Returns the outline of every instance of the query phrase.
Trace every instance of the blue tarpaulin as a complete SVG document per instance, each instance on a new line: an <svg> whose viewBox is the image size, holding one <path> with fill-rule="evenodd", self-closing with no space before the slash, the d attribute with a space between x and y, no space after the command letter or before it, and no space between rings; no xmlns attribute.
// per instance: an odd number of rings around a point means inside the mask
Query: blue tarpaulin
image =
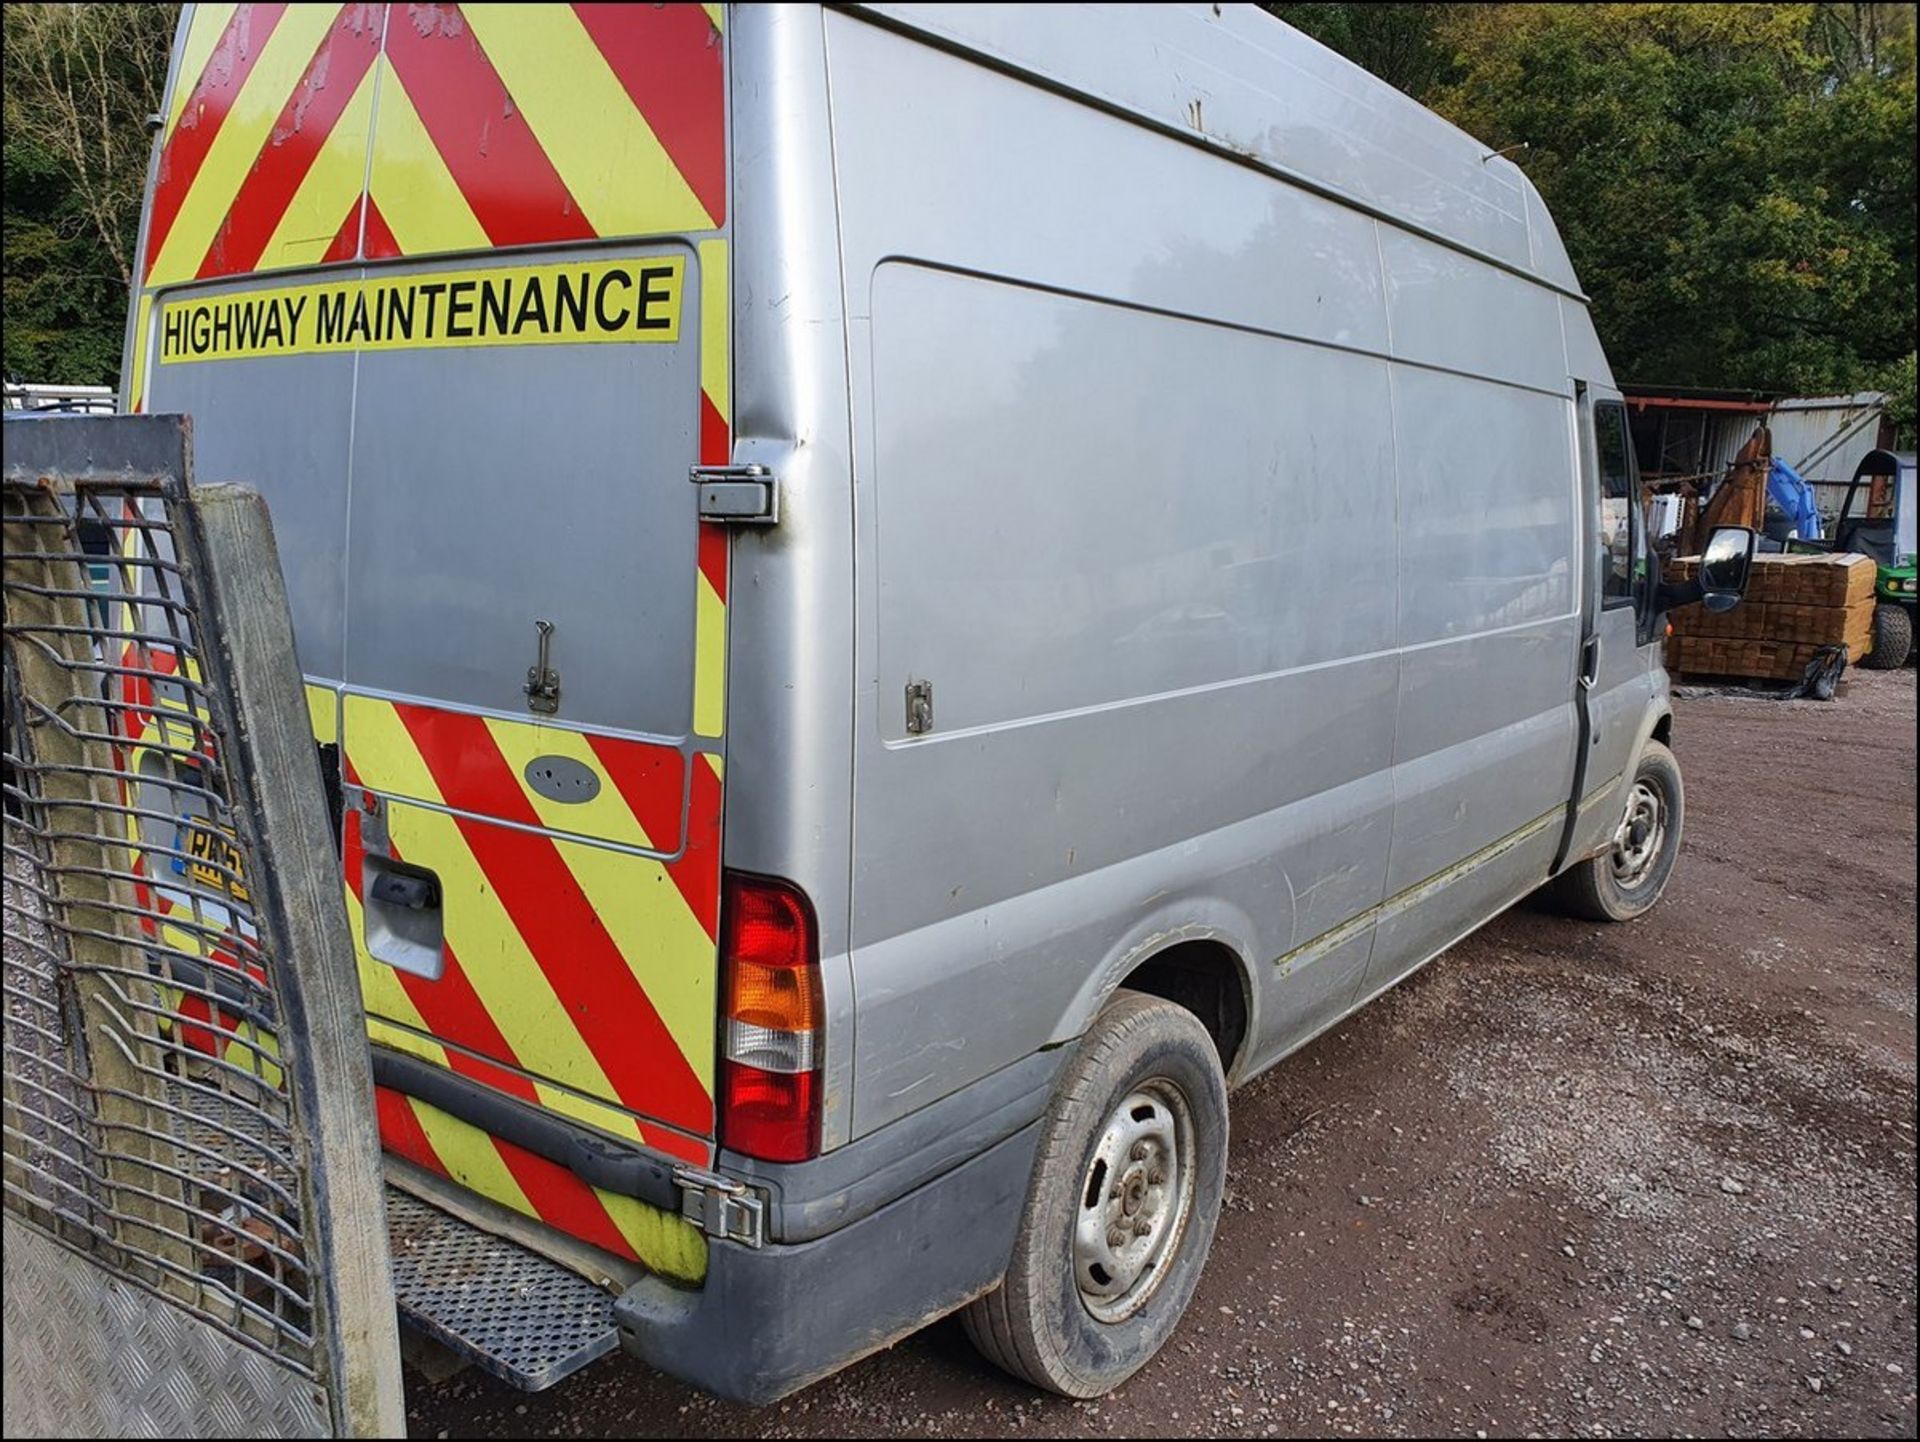
<svg viewBox="0 0 1920 1442"><path fill-rule="evenodd" d="M1794 527L1800 539L1818 539L1821 534L1820 516L1812 486L1784 461L1775 456L1771 463L1768 484L1769 498Z"/></svg>

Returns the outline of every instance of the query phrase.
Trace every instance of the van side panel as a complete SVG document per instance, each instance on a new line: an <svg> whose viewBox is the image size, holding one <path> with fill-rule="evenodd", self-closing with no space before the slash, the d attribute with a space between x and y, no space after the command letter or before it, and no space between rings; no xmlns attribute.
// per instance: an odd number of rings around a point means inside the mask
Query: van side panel
<svg viewBox="0 0 1920 1442"><path fill-rule="evenodd" d="M1559 297L1527 276L1525 189L1513 184L1440 217L1514 268L1504 269L1143 126L858 18L827 15L856 434L857 630L854 975L861 1001L856 1136L1073 1030L1129 966L1170 941L1216 936L1248 965L1257 1019L1242 1074L1283 1053L1546 876L1571 784L1578 626L1571 404ZM999 46L991 11L893 14L1025 63L1049 54L1044 16ZM908 733L902 688L918 678L933 685L932 733ZM1144 85L1147 60L1102 71Z"/></svg>
<svg viewBox="0 0 1920 1442"><path fill-rule="evenodd" d="M1566 399L1442 372L1399 367L1394 380L1402 514L1400 593L1401 665L1394 778L1396 805L1387 894L1366 985L1376 990L1547 878L1570 793L1577 733L1573 702L1580 626L1573 589L1574 483Z"/></svg>
<svg viewBox="0 0 1920 1442"><path fill-rule="evenodd" d="M1339 55L1250 5L1170 4L1042 5L879 3L860 7L894 23L1023 67L1156 125L1203 139L1227 153L1253 158L1364 207L1372 207L1571 290L1576 279L1556 238L1543 245L1528 223L1542 211L1519 167Z"/></svg>
<svg viewBox="0 0 1920 1442"><path fill-rule="evenodd" d="M859 1000L857 1136L1074 1030L1112 965L1178 935L1219 935L1246 960L1268 1049L1297 1039L1350 1005L1372 942L1365 926L1318 952L1299 951L1382 900L1392 810L1394 529L1385 314L1372 221L1247 170L834 11L826 15L854 389L858 625L853 963ZM903 685L917 676L933 681L935 726L925 739L905 735Z"/></svg>
<svg viewBox="0 0 1920 1442"><path fill-rule="evenodd" d="M1387 895L1365 988L1375 992L1547 877L1570 795L1577 735L1574 682L1579 646L1578 475L1572 445L1572 406L1557 296L1520 277L1419 237L1382 227L1381 250L1396 364L1393 407L1400 494L1399 638L1402 650L1394 776L1396 808Z"/></svg>
<svg viewBox="0 0 1920 1442"><path fill-rule="evenodd" d="M1351 564L1348 548L1393 531L1392 436L1376 422L1390 407L1387 364L1372 357L996 280L887 260L872 276L878 661L882 678L928 674L939 683L938 746L966 733L1058 724L1066 737L1084 714L1391 650L1394 616L1371 567ZM878 716L886 744L908 742L904 706Z"/></svg>

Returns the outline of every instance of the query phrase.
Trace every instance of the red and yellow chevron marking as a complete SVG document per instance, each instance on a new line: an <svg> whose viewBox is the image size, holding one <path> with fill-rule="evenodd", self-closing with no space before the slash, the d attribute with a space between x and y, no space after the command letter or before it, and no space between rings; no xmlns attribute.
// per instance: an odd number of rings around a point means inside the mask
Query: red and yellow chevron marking
<svg viewBox="0 0 1920 1442"><path fill-rule="evenodd" d="M435 870L445 898L446 972L436 981L404 976L368 957L362 975L372 1013L411 1023L410 1014L393 1009L396 976L427 1033L665 1126L646 1130L648 1143L701 1160L711 1137L719 783L711 764L696 757L690 789L677 752L666 765L659 747L543 726L348 694L343 711L344 750L351 783L428 804L387 803L387 826L393 854ZM522 773L533 757L557 754L579 761L603 776L600 796L584 804L562 804L534 793ZM559 828L591 827L602 842L663 852L654 834L678 838L684 806L691 817L679 856L665 860L556 835ZM350 885L360 872L352 829L346 862Z"/></svg>
<svg viewBox="0 0 1920 1442"><path fill-rule="evenodd" d="M132 409L143 407L153 287L321 263L638 236L701 234L723 228L727 210L723 7L682 4L483 5L255 4L187 6L148 214L127 393Z"/></svg>
<svg viewBox="0 0 1920 1442"><path fill-rule="evenodd" d="M521 721L413 704L397 705L369 696L349 693L344 702L345 721L362 784L393 797L448 804L486 816L527 822L541 828L673 856L680 850L687 761L676 747L582 732L537 721ZM557 803L541 795L525 780L524 767L536 757L562 755L596 773L604 783L596 796L584 802ZM390 725L397 714L411 734L424 739L414 752L433 757L428 767L418 766L406 746L371 750L377 728ZM512 791L497 791L503 764L512 774Z"/></svg>
<svg viewBox="0 0 1920 1442"><path fill-rule="evenodd" d="M319 262L333 239L342 213L351 210L364 176L364 156L373 113L373 71L379 48L382 15L380 6L353 4L341 8L270 127L266 141L212 236L196 273L200 279Z"/></svg>
<svg viewBox="0 0 1920 1442"><path fill-rule="evenodd" d="M316 742L322 745L337 745L339 740L339 720L340 698L333 688L308 681L304 687L310 722Z"/></svg>
<svg viewBox="0 0 1920 1442"><path fill-rule="evenodd" d="M129 641L121 651L114 683L121 704L111 712L121 801L130 811L125 818L125 838L139 925L158 952L208 967L207 992L215 988L214 968L241 972L263 986L268 982L252 921L232 908L223 892L180 877L170 878L172 856L152 850L151 830L168 828L170 821L137 813L152 810L153 800L136 790L143 778L162 783L191 755L214 756L205 714L191 695L168 695L164 683L174 678L197 685L201 676L196 662L166 645ZM191 1050L220 1060L276 1089L282 1083L274 1032L162 978L159 988L180 1042ZM137 546L130 531L121 547L130 554Z"/></svg>
<svg viewBox="0 0 1920 1442"><path fill-rule="evenodd" d="M550 245L601 238L708 233L724 227L727 205L721 8L692 5L240 4L191 7L170 99L142 261L146 287L364 256L371 259L501 246Z"/></svg>
<svg viewBox="0 0 1920 1442"><path fill-rule="evenodd" d="M374 961L366 952L360 882L363 851L360 815L350 808L345 817L347 899L368 1018L370 1041L437 1064L510 1095L611 1134L699 1164L710 1159L705 1143L650 1125L615 1107L520 1069L508 1032L523 1037L528 1023L514 1008L521 998L509 998L502 1025L495 1022L450 942L443 976L432 982ZM460 1121L419 1100L379 1088L379 1120L383 1146L518 1211L669 1276L696 1282L705 1274L705 1239L679 1219L640 1202L590 1187L566 1169ZM508 1065L475 1054L471 1048L485 1048ZM442 1041L457 1035L463 1045Z"/></svg>
<svg viewBox="0 0 1920 1442"><path fill-rule="evenodd" d="M593 1188L563 1167L488 1134L423 1102L385 1087L374 1088L382 1142L387 1149L476 1192L667 1277L694 1284L704 1281L707 1259L705 1237L684 1219L627 1197Z"/></svg>
<svg viewBox="0 0 1920 1442"><path fill-rule="evenodd" d="M401 1105L383 1101L379 1117L385 1147L459 1180L495 1200L616 1253L672 1275L696 1279L704 1266L704 1248L697 1235L683 1236L676 1220L637 1201L592 1189L566 1170L446 1115L426 1103L393 1095ZM423 1034L430 1029L454 1025L473 1004L471 988L456 980L453 992L440 990L449 978L429 982L371 961L361 949L360 968L369 1010L401 1019L395 1023L369 1015L370 1039L376 1044L413 1055L629 1141L638 1141L689 1160L704 1161L704 1149L658 1129L644 1129L629 1115L568 1090L487 1061ZM364 935L361 901L352 879L359 875L358 816L347 813L349 864L348 904L355 936ZM449 956L449 976L458 962Z"/></svg>
<svg viewBox="0 0 1920 1442"><path fill-rule="evenodd" d="M731 460L730 343L731 315L729 258L726 239L716 238L699 243L701 410L699 434L701 464L724 465ZM724 730L728 579L730 555L728 530L723 526L705 523L699 528L693 726L695 736L719 738Z"/></svg>

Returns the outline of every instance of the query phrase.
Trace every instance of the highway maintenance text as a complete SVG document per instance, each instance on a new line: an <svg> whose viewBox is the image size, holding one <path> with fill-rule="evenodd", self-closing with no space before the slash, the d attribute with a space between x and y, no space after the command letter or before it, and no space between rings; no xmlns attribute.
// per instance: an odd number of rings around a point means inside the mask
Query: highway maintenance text
<svg viewBox="0 0 1920 1442"><path fill-rule="evenodd" d="M190 296L164 302L160 323L160 362L167 363L351 351L594 342L672 342L678 340L685 261L675 254L643 257L585 259L566 263L358 278L207 296Z"/></svg>

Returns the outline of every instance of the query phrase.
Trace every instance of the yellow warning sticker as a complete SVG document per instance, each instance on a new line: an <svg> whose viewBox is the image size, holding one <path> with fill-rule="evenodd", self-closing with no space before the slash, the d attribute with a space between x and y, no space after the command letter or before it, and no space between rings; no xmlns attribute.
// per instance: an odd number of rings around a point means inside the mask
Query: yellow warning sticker
<svg viewBox="0 0 1920 1442"><path fill-rule="evenodd" d="M159 320L161 364L352 351L603 342L675 342L679 339L684 277L684 257L661 255L352 279L166 301Z"/></svg>

